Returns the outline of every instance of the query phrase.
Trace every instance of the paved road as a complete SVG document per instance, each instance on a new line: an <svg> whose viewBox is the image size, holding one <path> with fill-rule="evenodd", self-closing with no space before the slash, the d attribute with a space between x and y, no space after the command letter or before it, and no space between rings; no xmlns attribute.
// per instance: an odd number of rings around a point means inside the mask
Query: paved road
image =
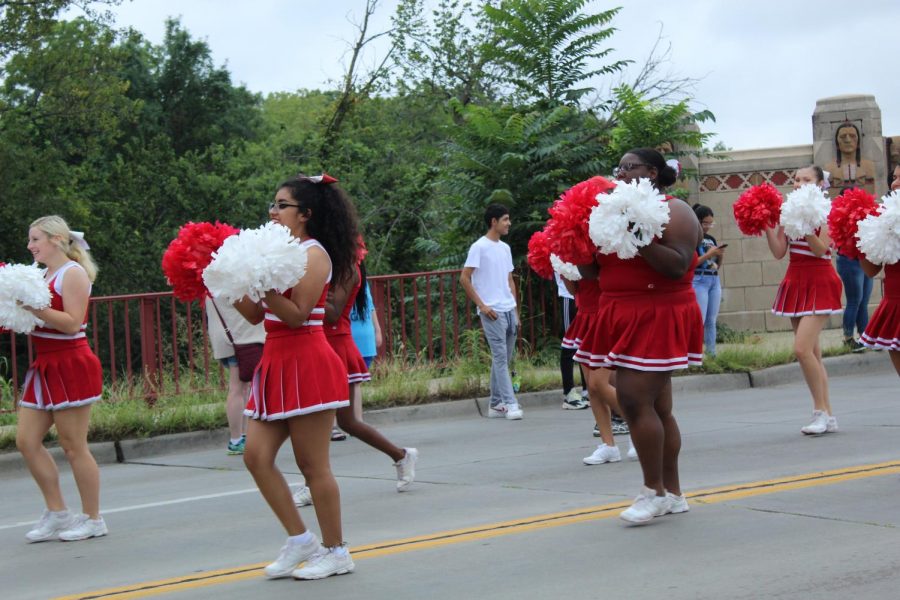
<svg viewBox="0 0 900 600"><path fill-rule="evenodd" d="M317 582L265 581L258 568L275 557L284 537L239 460L219 450L190 452L103 468L103 503L111 534L106 538L78 543L25 544L23 535L39 510L37 490L28 476L5 474L0 488L0 569L4 599L154 597L235 599L284 597L289 594L348 599L411 598L669 598L897 598L900 587L900 477L900 379L886 367L879 375L833 378L831 390L841 432L817 438L802 437L797 430L809 419L810 404L803 384L725 392L681 394L675 408L683 430L682 479L687 492L694 495L691 513L661 518L642 528L627 528L615 516L637 491L641 481L637 462L587 467L580 462L594 446L588 412L531 408L522 422L466 418L410 422L382 427L399 444L418 446L422 455L413 492L396 494L389 460L354 440L333 444L333 463L342 491L346 538L354 550L356 573ZM62 473L66 497L78 502L70 473ZM284 472L297 473L287 451L279 457ZM316 529L311 506L301 512Z"/></svg>

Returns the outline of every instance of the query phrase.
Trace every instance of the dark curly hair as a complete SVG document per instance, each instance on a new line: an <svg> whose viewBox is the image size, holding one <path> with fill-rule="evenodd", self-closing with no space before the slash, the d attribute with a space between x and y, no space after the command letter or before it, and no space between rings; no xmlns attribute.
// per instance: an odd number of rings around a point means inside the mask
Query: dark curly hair
<svg viewBox="0 0 900 600"><path fill-rule="evenodd" d="M300 212L308 215L309 219L306 225L307 233L324 247L332 262L332 275L334 283L344 283L351 279L356 271L356 261L359 232L358 217L354 206L348 194L335 183L316 182L305 176L301 175L285 181L278 186L278 190L287 189L293 199L298 203Z"/></svg>

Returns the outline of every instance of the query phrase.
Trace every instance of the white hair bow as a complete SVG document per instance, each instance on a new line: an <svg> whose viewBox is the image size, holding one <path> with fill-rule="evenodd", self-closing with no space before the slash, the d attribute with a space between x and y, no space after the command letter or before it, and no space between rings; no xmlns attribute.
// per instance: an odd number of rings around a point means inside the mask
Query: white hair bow
<svg viewBox="0 0 900 600"><path fill-rule="evenodd" d="M84 237L84 232L70 230L70 236L71 240L84 250L89 250L90 246L87 242Z"/></svg>

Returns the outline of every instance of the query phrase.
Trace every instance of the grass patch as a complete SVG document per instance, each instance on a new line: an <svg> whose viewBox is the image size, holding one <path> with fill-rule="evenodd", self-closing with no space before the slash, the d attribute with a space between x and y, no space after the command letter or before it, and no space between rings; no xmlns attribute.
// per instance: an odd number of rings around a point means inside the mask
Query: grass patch
<svg viewBox="0 0 900 600"><path fill-rule="evenodd" d="M219 374L215 368L208 379L183 373L180 382L182 390L197 389L176 393L174 381L166 380L161 383L159 400L151 407L144 401L141 383L129 386L123 383L105 387L103 400L93 406L89 434L90 441L108 441L156 436L164 434L222 428L227 425L224 404L226 391L219 389ZM376 362L372 369L373 381L363 386L363 404L367 410L489 395L490 354L480 329L463 332L460 342L465 355L442 366L422 359L411 361L398 357ZM723 343L716 357L705 357L703 367L673 372L677 375L732 373L743 373L796 361L790 348L768 348L760 334L737 332L728 339L740 341ZM530 357L517 357L515 367L522 380L522 392L529 392L560 388L557 341L548 340ZM14 449L16 415L12 413L0 413L0 450ZM843 345L832 345L823 349L824 357L846 354L850 351ZM56 442L55 430L47 435L47 442Z"/></svg>

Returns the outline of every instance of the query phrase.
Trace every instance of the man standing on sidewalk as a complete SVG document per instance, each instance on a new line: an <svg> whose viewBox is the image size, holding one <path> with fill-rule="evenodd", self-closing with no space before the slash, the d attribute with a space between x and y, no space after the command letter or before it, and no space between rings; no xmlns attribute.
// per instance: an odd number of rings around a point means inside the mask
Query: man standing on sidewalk
<svg viewBox="0 0 900 600"><path fill-rule="evenodd" d="M511 223L508 208L499 204L490 204L486 209L484 217L488 232L471 245L460 279L461 283L467 295L476 305L492 356L490 383L491 391L489 418L522 419L523 413L515 397L510 372L510 365L515 349L519 321L517 310L515 286L512 275L513 267L510 246L499 239L509 232Z"/></svg>

